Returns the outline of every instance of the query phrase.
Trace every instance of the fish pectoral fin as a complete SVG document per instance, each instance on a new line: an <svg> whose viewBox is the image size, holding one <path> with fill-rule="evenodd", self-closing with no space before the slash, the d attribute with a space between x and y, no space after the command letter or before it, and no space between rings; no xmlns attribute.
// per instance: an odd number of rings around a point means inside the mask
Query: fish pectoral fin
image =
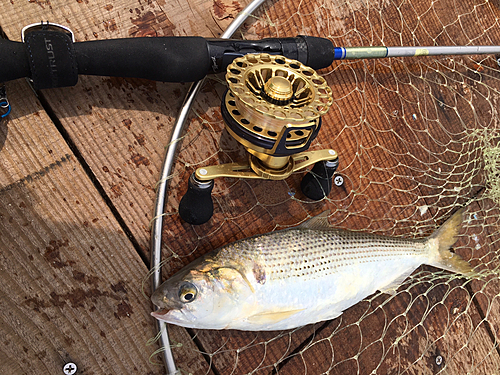
<svg viewBox="0 0 500 375"><path fill-rule="evenodd" d="M250 323L257 324L265 324L276 323L281 321L292 316L297 313L302 311L306 309L297 309L295 310L275 311L265 312L253 315L248 317L247 319Z"/></svg>
<svg viewBox="0 0 500 375"><path fill-rule="evenodd" d="M387 285L380 289L380 292L388 294L392 296L393 296L397 293L396 292L399 287L414 270L415 269L412 268L405 270L402 274L392 281Z"/></svg>

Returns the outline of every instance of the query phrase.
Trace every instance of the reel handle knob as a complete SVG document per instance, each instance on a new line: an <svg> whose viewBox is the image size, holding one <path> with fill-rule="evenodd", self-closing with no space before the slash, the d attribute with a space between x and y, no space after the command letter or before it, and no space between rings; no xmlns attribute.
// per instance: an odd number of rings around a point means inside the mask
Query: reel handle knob
<svg viewBox="0 0 500 375"><path fill-rule="evenodd" d="M213 201L211 195L214 185L214 180L205 181L201 181L196 178L194 172L190 177L188 183L188 190L182 198L179 205L179 214L183 220L190 224L199 225L207 222L213 216Z"/></svg>
<svg viewBox="0 0 500 375"><path fill-rule="evenodd" d="M337 159L317 162L311 170L303 178L301 182L301 190L307 197L313 200L320 200L327 196L330 192L332 187L332 178L339 164L338 157Z"/></svg>

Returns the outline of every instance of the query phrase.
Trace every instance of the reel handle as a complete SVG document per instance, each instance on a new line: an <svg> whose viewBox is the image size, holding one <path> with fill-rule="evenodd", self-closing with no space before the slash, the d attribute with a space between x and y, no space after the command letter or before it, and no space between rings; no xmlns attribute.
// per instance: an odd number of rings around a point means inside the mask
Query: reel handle
<svg viewBox="0 0 500 375"><path fill-rule="evenodd" d="M330 192L332 187L332 178L339 164L338 158L331 160L317 162L311 170L303 178L301 182L301 190L307 197L313 200L320 200L327 196Z"/></svg>
<svg viewBox="0 0 500 375"><path fill-rule="evenodd" d="M190 177L188 183L188 190L182 198L179 205L179 214L183 220L190 224L199 225L207 222L213 216L213 201L211 195L214 185L214 180L202 181L197 179L194 173Z"/></svg>

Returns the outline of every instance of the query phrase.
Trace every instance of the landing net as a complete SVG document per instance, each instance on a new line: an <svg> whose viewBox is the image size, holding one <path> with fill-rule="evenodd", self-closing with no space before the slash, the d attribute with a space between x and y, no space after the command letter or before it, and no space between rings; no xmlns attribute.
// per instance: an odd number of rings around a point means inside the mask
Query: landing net
<svg viewBox="0 0 500 375"><path fill-rule="evenodd" d="M164 229L164 277L169 276L194 259L217 247L247 236L294 226L327 209L331 211L329 221L334 227L412 238L427 237L460 206L467 205L463 227L454 250L473 265L481 278L466 280L429 266L421 266L403 284L394 296L378 293L368 297L334 320L283 332L254 332L191 330L188 337L181 328L171 327L169 331L177 364L183 373L256 374L411 374L443 373L458 374L494 374L500 370L499 342L500 314L498 272L500 253L500 131L498 110L500 102L500 69L496 56L439 56L334 62L330 68L320 71L333 91L334 104L323 120L323 126L311 149L334 148L340 156L339 174L345 182L320 202L311 202L300 191L301 172L279 182L217 179L214 188L214 215L209 223L199 226L182 224L176 211L190 174L198 167L247 159L244 150L225 132L219 106L224 86L218 78L209 80L198 101L173 170ZM306 34L331 38L335 46L481 45L500 44L499 1L407 0L338 0L280 0L267 3L241 31L241 38L252 39ZM199 352L186 359L187 341L193 341L208 361L199 364Z"/></svg>

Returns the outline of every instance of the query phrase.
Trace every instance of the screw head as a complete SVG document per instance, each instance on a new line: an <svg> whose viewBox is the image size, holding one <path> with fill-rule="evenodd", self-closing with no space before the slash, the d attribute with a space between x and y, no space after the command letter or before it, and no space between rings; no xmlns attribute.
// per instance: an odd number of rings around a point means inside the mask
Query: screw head
<svg viewBox="0 0 500 375"><path fill-rule="evenodd" d="M334 182L336 186L342 186L344 182L343 177L339 175L334 178Z"/></svg>
<svg viewBox="0 0 500 375"><path fill-rule="evenodd" d="M440 355L436 356L436 359L435 359L437 366L441 366L441 365L443 362L443 357Z"/></svg>
<svg viewBox="0 0 500 375"><path fill-rule="evenodd" d="M63 371L65 375L72 375L76 373L77 371L77 365L71 362L70 363L66 363L63 368Z"/></svg>

